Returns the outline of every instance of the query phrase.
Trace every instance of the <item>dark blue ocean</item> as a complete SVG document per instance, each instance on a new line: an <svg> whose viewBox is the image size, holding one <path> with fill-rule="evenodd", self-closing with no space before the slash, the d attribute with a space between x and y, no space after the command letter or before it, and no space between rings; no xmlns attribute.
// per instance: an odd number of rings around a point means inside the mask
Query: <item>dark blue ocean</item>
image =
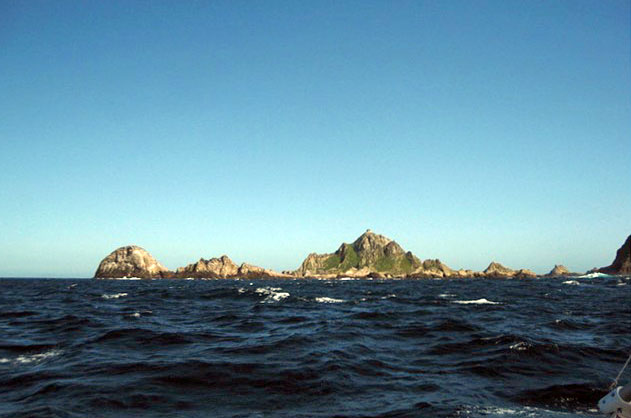
<svg viewBox="0 0 631 418"><path fill-rule="evenodd" d="M596 416L594 407L624 363L631 349L631 279L616 277L508 280L487 279L445 280L161 280L137 281L42 279L0 279L0 417L571 417ZM622 380L631 381L630 372Z"/></svg>

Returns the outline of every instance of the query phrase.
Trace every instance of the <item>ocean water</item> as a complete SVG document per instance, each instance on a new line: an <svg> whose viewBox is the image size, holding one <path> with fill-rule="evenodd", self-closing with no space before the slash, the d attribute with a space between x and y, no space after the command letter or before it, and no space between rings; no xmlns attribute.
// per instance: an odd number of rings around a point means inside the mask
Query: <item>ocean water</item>
<svg viewBox="0 0 631 418"><path fill-rule="evenodd" d="M168 280L138 281L43 279L0 279L0 417L525 417L574 417L597 416L595 405L622 366L631 348L631 278L585 278L506 280ZM631 380L629 371L622 380Z"/></svg>

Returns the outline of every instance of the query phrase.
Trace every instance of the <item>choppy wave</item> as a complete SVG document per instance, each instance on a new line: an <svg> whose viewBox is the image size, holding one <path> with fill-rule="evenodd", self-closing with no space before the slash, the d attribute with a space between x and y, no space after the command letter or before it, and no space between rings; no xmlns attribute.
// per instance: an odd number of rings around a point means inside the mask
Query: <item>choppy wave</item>
<svg viewBox="0 0 631 418"><path fill-rule="evenodd" d="M593 279L602 278L607 278L616 277L607 274L595 272L594 273L590 273L583 275L577 276L577 278Z"/></svg>
<svg viewBox="0 0 631 418"><path fill-rule="evenodd" d="M74 280L0 280L7 292L0 293L0 416L33 417L128 417L202 416L225 417L503 417L576 418L592 415L596 404L626 359L631 341L631 306L619 302L631 299L631 286L617 286L629 282L628 278L595 277L588 281L573 277L532 281L494 279L458 280L167 280L144 281ZM582 286L567 286L567 280L577 280Z"/></svg>

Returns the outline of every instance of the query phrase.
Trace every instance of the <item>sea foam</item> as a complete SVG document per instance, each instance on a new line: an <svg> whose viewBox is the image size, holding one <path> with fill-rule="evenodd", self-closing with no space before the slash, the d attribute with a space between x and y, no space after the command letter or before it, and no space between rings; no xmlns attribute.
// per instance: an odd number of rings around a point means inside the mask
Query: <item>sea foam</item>
<svg viewBox="0 0 631 418"><path fill-rule="evenodd" d="M261 303L270 303L277 302L289 297L291 295L287 292L281 292L282 289L280 288L264 287L266 288L256 288L255 293L260 295L264 295L267 297Z"/></svg>
<svg viewBox="0 0 631 418"><path fill-rule="evenodd" d="M27 364L31 363L38 362L60 355L62 352L62 350L55 349L42 353L25 355L21 355L14 359L0 358L0 363L8 363L12 362L16 364Z"/></svg>
<svg viewBox="0 0 631 418"><path fill-rule="evenodd" d="M472 300L467 300L453 301L453 303L462 304L491 304L495 305L500 303L488 300L484 298L480 298L482 299Z"/></svg>
<svg viewBox="0 0 631 418"><path fill-rule="evenodd" d="M128 296L128 293L115 293L117 294L113 294L107 295L109 294L103 294L101 297L104 299L119 299L117 298Z"/></svg>
<svg viewBox="0 0 631 418"><path fill-rule="evenodd" d="M315 300L316 302L321 303L341 303L346 302L346 301L342 299L338 299L326 297L316 297Z"/></svg>

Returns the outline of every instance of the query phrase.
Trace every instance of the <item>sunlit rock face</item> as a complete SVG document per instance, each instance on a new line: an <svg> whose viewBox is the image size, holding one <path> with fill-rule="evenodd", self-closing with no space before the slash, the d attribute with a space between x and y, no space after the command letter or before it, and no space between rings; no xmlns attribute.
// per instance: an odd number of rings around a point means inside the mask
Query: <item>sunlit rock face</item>
<svg viewBox="0 0 631 418"><path fill-rule="evenodd" d="M289 278L293 277L292 275L278 272L253 265L247 263L243 263L239 266L232 261L226 254L218 258L204 259L202 257L199 261L177 269L174 277L183 278L276 278Z"/></svg>
<svg viewBox="0 0 631 418"><path fill-rule="evenodd" d="M209 277L224 278L234 276L237 274L239 268L228 256L224 255L218 258L205 259L201 258L198 262L190 264L184 267L178 268L176 272L178 276L183 276L190 275L190 277Z"/></svg>
<svg viewBox="0 0 631 418"><path fill-rule="evenodd" d="M138 246L131 245L118 248L102 260L98 267L94 277L99 278L119 278L128 277L151 278L165 277L169 275L169 270L161 264L150 254L144 249Z"/></svg>

